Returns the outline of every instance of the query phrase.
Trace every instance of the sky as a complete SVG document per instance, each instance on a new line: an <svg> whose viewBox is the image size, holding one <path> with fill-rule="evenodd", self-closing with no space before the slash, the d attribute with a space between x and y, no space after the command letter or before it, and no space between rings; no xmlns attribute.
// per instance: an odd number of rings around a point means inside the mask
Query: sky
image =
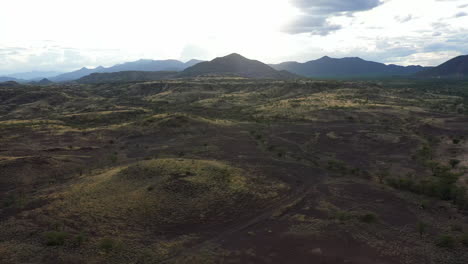
<svg viewBox="0 0 468 264"><path fill-rule="evenodd" d="M83 67L110 66L119 63L141 59L176 59L184 61L195 59L209 60L235 52L268 63L291 61L305 62L325 56L336 57L357 57L389 64L435 66L453 57L468 53L468 0L214 0L27 0L1 0L0 5L0 74L34 71L71 71Z"/></svg>

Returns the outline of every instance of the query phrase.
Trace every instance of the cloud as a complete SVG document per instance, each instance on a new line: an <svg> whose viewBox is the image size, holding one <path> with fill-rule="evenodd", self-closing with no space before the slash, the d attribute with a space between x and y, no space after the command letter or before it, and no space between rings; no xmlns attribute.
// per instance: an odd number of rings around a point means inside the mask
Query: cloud
<svg viewBox="0 0 468 264"><path fill-rule="evenodd" d="M291 4L300 10L302 14L297 17L283 28L283 31L292 34L307 33L324 36L329 34L342 28L342 25L332 24L329 20L329 18L339 16L352 16L354 13L364 11L370 10L382 4L382 0L290 0Z"/></svg>
<svg viewBox="0 0 468 264"><path fill-rule="evenodd" d="M456 18L468 16L468 13L464 12L460 12L456 14L455 15Z"/></svg>
<svg viewBox="0 0 468 264"><path fill-rule="evenodd" d="M413 15L410 14L406 16L396 16L395 18L398 22L403 23L407 22L413 19Z"/></svg>

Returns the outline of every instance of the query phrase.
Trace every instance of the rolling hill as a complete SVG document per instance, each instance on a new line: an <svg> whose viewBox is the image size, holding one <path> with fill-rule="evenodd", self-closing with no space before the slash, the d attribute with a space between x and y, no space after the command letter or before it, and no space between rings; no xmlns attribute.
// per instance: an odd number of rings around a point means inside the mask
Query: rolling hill
<svg viewBox="0 0 468 264"><path fill-rule="evenodd" d="M299 77L291 73L284 71L279 71L259 61L248 59L238 54L234 53L223 57L218 57L211 61L200 63L186 69L178 75L180 77L187 78L201 76L231 76L262 79L289 79Z"/></svg>
<svg viewBox="0 0 468 264"><path fill-rule="evenodd" d="M304 63L294 62L285 62L280 64L270 65L277 70L286 70L293 73L309 77L324 78L374 77L411 75L425 69L423 66L407 66L407 67L395 65L389 65L365 60L356 57L337 59L326 56L317 60L309 61Z"/></svg>
<svg viewBox="0 0 468 264"><path fill-rule="evenodd" d="M415 75L419 77L438 78L456 78L461 79L468 78L468 54L463 56L459 56L452 59L436 67L418 73Z"/></svg>

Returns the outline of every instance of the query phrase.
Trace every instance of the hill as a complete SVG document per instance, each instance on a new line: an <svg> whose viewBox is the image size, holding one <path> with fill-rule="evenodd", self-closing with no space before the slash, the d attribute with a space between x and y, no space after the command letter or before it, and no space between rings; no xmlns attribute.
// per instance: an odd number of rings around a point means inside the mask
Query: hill
<svg viewBox="0 0 468 264"><path fill-rule="evenodd" d="M417 73L416 76L420 77L443 78L461 78L463 79L468 77L468 54L463 56L459 56L452 59L436 67Z"/></svg>
<svg viewBox="0 0 468 264"><path fill-rule="evenodd" d="M202 62L186 69L178 77L184 77L211 76L215 76L219 75L224 76L233 76L249 78L266 79L288 79L295 78L298 76L285 71L278 71L260 61L248 59L238 54L234 53L227 56L215 58L214 60L207 62Z"/></svg>
<svg viewBox="0 0 468 264"><path fill-rule="evenodd" d="M170 79L175 77L178 72L174 71L159 71L155 72L141 71L120 71L122 72L104 73L94 73L81 78L76 81L79 83L87 84L100 83L121 83L132 82L151 81L165 79Z"/></svg>
<svg viewBox="0 0 468 264"><path fill-rule="evenodd" d="M303 63L295 62L285 62L280 64L270 65L277 70L286 70L293 73L309 77L341 78L350 77L377 77L401 75L410 75L425 69L423 66L407 66L407 67L395 65L387 65L380 63L365 60L356 57L337 59L326 56L319 59Z"/></svg>
<svg viewBox="0 0 468 264"><path fill-rule="evenodd" d="M127 62L122 64L118 64L107 68L100 66L94 69L89 69L85 67L79 70L59 75L50 79L53 81L58 82L71 81L76 80L93 73L109 73L125 71L146 71L150 72L163 71L181 71L198 63L202 61L196 60L191 60L185 63L177 60L146 60L142 59L137 61L131 62Z"/></svg>

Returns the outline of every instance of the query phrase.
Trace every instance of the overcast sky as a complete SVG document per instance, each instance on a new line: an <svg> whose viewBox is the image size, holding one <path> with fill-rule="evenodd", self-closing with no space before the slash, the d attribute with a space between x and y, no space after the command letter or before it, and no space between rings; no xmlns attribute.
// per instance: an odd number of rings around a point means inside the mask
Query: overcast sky
<svg viewBox="0 0 468 264"><path fill-rule="evenodd" d="M68 71L83 67L109 66L118 63L140 59L173 59L188 60L194 58L206 60L236 52L248 57L270 63L295 60L303 62L324 56L337 57L353 56L385 63L431 65L437 65L455 56L468 53L468 0L216 0L0 0L0 74L37 70Z"/></svg>

